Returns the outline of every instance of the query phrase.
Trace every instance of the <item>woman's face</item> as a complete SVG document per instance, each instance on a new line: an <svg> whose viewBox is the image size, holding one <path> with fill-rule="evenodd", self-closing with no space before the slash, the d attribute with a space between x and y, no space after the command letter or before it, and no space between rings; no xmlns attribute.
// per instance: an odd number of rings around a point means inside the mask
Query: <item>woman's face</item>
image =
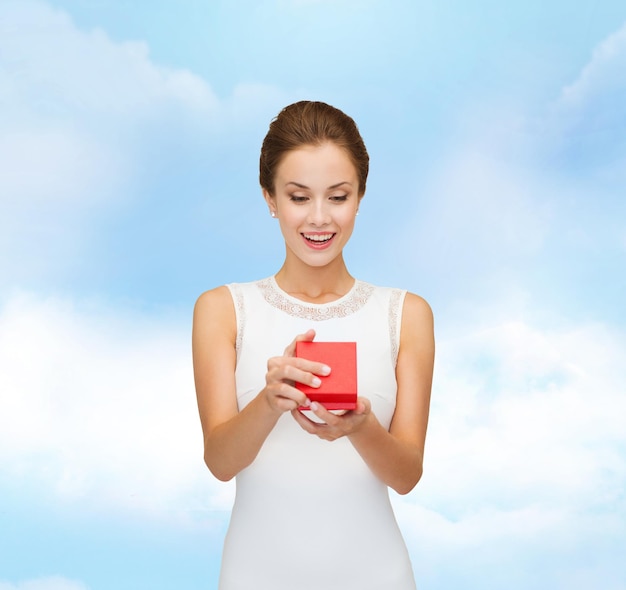
<svg viewBox="0 0 626 590"><path fill-rule="evenodd" d="M357 172L346 151L330 141L319 146L304 146L286 154L277 168L274 186L274 196L263 192L271 211L277 215L286 244L288 255L293 254L308 265L318 267L327 265L339 256L352 233L360 199Z"/></svg>

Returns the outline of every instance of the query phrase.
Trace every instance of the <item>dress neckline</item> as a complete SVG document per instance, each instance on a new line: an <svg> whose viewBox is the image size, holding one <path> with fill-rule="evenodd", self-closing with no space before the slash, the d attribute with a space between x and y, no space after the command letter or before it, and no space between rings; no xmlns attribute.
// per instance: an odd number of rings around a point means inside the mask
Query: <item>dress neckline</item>
<svg viewBox="0 0 626 590"><path fill-rule="evenodd" d="M273 307L293 316L316 321L340 317L345 317L354 313L363 307L372 293L374 288L372 285L356 279L350 290L343 296L333 301L325 303L313 303L304 301L289 294L278 285L274 275L259 281L257 284L266 302Z"/></svg>
<svg viewBox="0 0 626 590"><path fill-rule="evenodd" d="M284 297L298 304L304 305L308 305L316 307L333 305L338 303L349 297L357 287L358 279L355 279L351 288L342 296L332 301L323 303L318 303L306 301L292 295L280 287L276 279L276 275L268 277L271 280L273 288Z"/></svg>

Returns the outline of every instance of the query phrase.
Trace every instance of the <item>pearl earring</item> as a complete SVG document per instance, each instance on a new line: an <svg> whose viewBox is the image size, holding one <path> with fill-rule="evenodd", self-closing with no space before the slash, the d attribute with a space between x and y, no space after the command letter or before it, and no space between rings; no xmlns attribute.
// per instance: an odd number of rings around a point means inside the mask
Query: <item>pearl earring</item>
<svg viewBox="0 0 626 590"><path fill-rule="evenodd" d="M272 218L275 218L276 217L276 213L273 211L270 212Z"/></svg>

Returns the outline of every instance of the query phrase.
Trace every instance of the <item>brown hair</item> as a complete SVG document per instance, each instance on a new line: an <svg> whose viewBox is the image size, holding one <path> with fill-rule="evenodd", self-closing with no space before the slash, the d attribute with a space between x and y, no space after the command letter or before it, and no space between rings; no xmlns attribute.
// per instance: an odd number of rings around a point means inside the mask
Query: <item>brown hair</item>
<svg viewBox="0 0 626 590"><path fill-rule="evenodd" d="M369 158L365 145L354 120L340 110L325 103L314 101L300 101L285 107L271 123L261 148L259 181L261 185L270 195L274 195L274 181L278 165L287 153L306 145L319 145L325 142L331 142L346 150L356 170L359 183L359 196L364 196L369 166Z"/></svg>

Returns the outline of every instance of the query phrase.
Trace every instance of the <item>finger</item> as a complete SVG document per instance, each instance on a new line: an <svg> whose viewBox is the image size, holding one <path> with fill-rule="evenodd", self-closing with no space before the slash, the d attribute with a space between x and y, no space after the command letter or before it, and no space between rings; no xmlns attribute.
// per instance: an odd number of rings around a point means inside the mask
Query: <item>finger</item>
<svg viewBox="0 0 626 590"><path fill-rule="evenodd" d="M270 370L274 368L279 368L286 365L294 365L306 370L315 370L319 373L320 372L319 367L326 367L326 374L330 373L330 368L320 362L313 361L300 357L283 355L269 358L267 362L267 369Z"/></svg>
<svg viewBox="0 0 626 590"><path fill-rule="evenodd" d="M282 412L297 411L298 404L294 400L282 397L278 397L275 401L275 406Z"/></svg>
<svg viewBox="0 0 626 590"><path fill-rule="evenodd" d="M306 332L297 336L288 346L285 350L284 355L287 356L295 356L295 350L296 342L303 341L309 342L314 340L316 334L315 330L311 329Z"/></svg>
<svg viewBox="0 0 626 590"><path fill-rule="evenodd" d="M292 407L287 408L290 410L302 406L307 407L310 405L310 401L304 393L295 387L283 381L279 381L272 384L269 388L270 395L271 395L278 400L286 400L292 403Z"/></svg>
<svg viewBox="0 0 626 590"><path fill-rule="evenodd" d="M293 366L305 371L322 376L328 376L331 372L331 367L319 361L316 361L301 357L289 356L271 357L267 363L268 371L275 369L279 369L282 367Z"/></svg>
<svg viewBox="0 0 626 590"><path fill-rule="evenodd" d="M295 409L291 413L297 423L307 432L311 434L317 434L317 429L319 425L313 422L308 418L299 410Z"/></svg>
<svg viewBox="0 0 626 590"><path fill-rule="evenodd" d="M268 370L266 374L266 382L287 380L293 382L297 382L314 387L319 387L321 381L317 376L325 377L330 373L330 367L322 363L294 357L274 357L268 361Z"/></svg>
<svg viewBox="0 0 626 590"><path fill-rule="evenodd" d="M321 362L297 357L291 357L287 364L294 366L303 371L322 376L328 376L331 371L331 367Z"/></svg>
<svg viewBox="0 0 626 590"><path fill-rule="evenodd" d="M371 409L371 403L369 399L360 396L357 400L357 404L355 410L354 408L354 413L360 415L366 414L370 413Z"/></svg>
<svg viewBox="0 0 626 590"><path fill-rule="evenodd" d="M308 433L314 435L323 440L330 441L336 440L341 434L337 433L325 423L320 423L312 421L301 412L297 410L291 413L300 426Z"/></svg>
<svg viewBox="0 0 626 590"><path fill-rule="evenodd" d="M321 403L317 402L312 402L309 407L312 412L325 423L330 426L337 426L341 421L341 417L337 416L326 409Z"/></svg>
<svg viewBox="0 0 626 590"><path fill-rule="evenodd" d="M319 388L322 382L318 376L309 371L300 368L294 365L289 364L284 366L279 370L275 372L274 377L278 380L283 381L287 381L291 384L298 383L315 388Z"/></svg>
<svg viewBox="0 0 626 590"><path fill-rule="evenodd" d="M285 382L274 382L266 387L265 391L269 402L272 406L284 412L293 410L301 406L307 406L311 403L302 392Z"/></svg>

